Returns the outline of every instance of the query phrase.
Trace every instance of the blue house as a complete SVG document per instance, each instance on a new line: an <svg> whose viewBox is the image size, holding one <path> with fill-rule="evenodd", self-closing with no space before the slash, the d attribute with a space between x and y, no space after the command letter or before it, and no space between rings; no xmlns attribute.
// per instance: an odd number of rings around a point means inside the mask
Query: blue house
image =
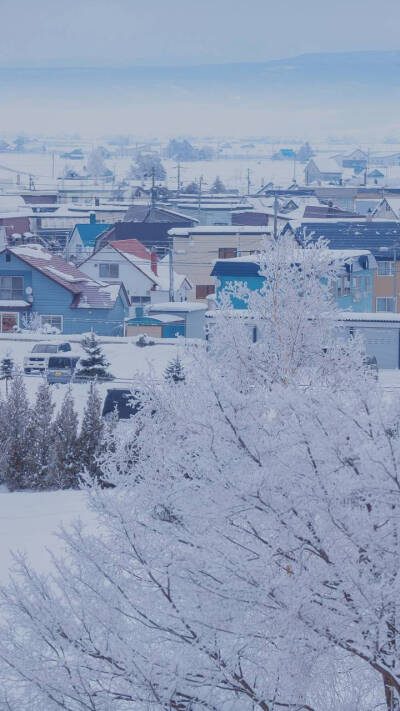
<svg viewBox="0 0 400 711"><path fill-rule="evenodd" d="M125 334L128 336L133 336L145 333L149 336L160 338L172 338L185 335L185 321L182 317L172 314L145 314L142 307L137 307L135 316L126 321L126 327Z"/></svg>
<svg viewBox="0 0 400 711"><path fill-rule="evenodd" d="M332 256L332 260L338 267L336 282L332 285L338 307L343 311L350 310L356 312L374 312L373 302L374 288L374 271L376 267L376 261L368 250L328 250ZM220 260L216 261L211 275L216 277L216 295L217 299L228 285L237 284L246 285L249 290L258 291L263 286L265 279L259 272L260 266L252 255L243 257ZM245 301L231 295L232 306L236 309L246 308Z"/></svg>
<svg viewBox="0 0 400 711"><path fill-rule="evenodd" d="M91 330L101 335L124 336L124 320L128 314L129 302L124 286L120 283L97 282L57 255L51 253L39 244L27 244L16 246L6 246L0 252L0 332L8 332L23 326L25 321L34 314L40 319L41 325L56 328L60 333L67 334L85 333Z"/></svg>
<svg viewBox="0 0 400 711"><path fill-rule="evenodd" d="M126 335L136 335L139 333L146 333L161 338L172 338L178 336L183 336L187 338L203 339L205 335L205 314L208 308L204 303L185 301L183 302L157 302L149 305L144 308L140 307L136 308L136 314L134 318L130 318L126 323Z"/></svg>
<svg viewBox="0 0 400 711"><path fill-rule="evenodd" d="M90 222L82 224L80 223L76 224L67 243L65 252L67 260L74 258L79 263L91 255L95 247L97 237L106 230L111 227L111 223L97 223L95 213L91 213L90 218Z"/></svg>

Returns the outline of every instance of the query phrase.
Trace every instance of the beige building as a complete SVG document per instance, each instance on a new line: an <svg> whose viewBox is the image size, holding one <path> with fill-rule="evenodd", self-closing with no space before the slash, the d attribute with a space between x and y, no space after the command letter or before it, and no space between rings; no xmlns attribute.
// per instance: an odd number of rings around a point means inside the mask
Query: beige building
<svg viewBox="0 0 400 711"><path fill-rule="evenodd" d="M395 312L400 313L400 261L395 261L388 259L387 261L377 260L377 267L376 276L374 280L374 311L379 312ZM389 257L393 255L389 254Z"/></svg>
<svg viewBox="0 0 400 711"><path fill-rule="evenodd" d="M215 293L215 280L210 275L215 260L247 255L261 249L265 239L272 236L272 228L268 226L199 226L191 228L172 228L168 233L171 239L174 259L174 268L176 272L186 275L194 287L187 297L192 300L205 300L209 294Z"/></svg>

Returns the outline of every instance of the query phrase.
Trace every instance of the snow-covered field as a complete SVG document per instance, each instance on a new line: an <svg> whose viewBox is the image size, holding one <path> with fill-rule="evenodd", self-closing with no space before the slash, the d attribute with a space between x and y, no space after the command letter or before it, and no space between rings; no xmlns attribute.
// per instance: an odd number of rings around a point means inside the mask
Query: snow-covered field
<svg viewBox="0 0 400 711"><path fill-rule="evenodd" d="M218 175L228 187L247 192L247 171L250 170L251 190L256 190L264 183L271 181L276 185L286 187L295 177L300 184L304 180L304 165L298 164L294 165L293 161L274 161L269 157L282 147L299 148L298 144L293 144L289 141L285 143L257 143L253 149L244 149L240 143L234 143L229 151L234 157L226 157L205 161L186 162L181 164L181 179L184 185L203 176L206 191ZM51 189L56 187L57 178L62 176L67 165L82 173L84 165L86 165L88 152L97 145L106 145L105 139L99 139L93 143L78 141L73 142L69 145L63 145L63 150L70 150L81 146L86 155L83 160L72 161L61 157L59 149L53 152L50 148L44 153L0 153L0 182L8 181L15 186L19 171L21 184L28 184L30 174L33 178L37 188ZM399 145L343 145L317 144L313 142L313 149L327 157L343 151L347 152L358 147L375 152L392 153L400 150ZM133 158L121 156L111 158L105 161L108 168L112 170L118 181L127 177ZM172 189L176 187L177 175L176 161L161 158L167 172L167 185ZM199 146L210 144L208 140L199 140L193 142ZM154 146L154 150L160 150L162 158L163 146ZM49 143L45 138L43 143Z"/></svg>

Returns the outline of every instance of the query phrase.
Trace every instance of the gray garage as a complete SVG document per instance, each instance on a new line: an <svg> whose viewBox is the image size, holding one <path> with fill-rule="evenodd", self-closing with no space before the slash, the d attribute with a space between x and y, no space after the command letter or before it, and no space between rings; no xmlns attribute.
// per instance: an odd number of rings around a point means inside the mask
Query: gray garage
<svg viewBox="0 0 400 711"><path fill-rule="evenodd" d="M361 334L364 340L365 344L366 353L371 356L376 356L378 367L382 369L400 369L400 314L378 313L342 313L341 320L346 321L350 332L357 332Z"/></svg>

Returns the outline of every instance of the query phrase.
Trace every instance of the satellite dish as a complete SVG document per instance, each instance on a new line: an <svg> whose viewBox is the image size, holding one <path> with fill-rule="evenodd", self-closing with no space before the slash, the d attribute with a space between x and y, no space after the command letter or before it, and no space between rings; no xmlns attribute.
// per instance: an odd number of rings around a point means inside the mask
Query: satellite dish
<svg viewBox="0 0 400 711"><path fill-rule="evenodd" d="M26 294L31 295L33 290L31 286L27 286L25 290Z"/></svg>

